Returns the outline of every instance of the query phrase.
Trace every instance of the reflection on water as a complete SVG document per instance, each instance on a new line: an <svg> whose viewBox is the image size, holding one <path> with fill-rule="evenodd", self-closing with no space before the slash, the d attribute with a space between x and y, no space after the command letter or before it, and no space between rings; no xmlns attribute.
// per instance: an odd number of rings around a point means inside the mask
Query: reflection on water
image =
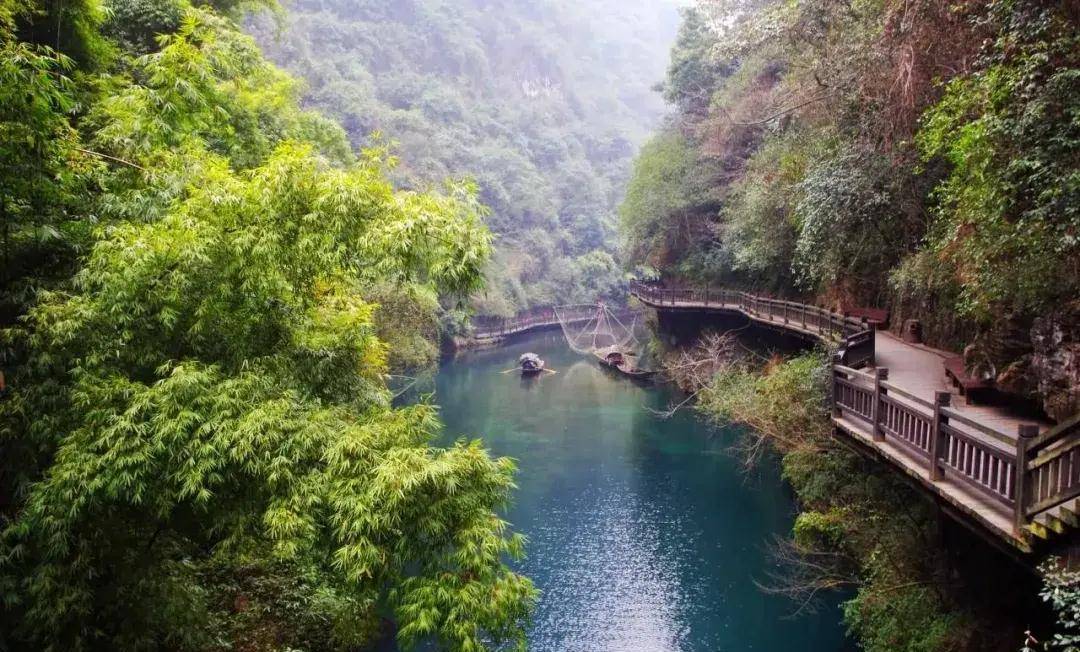
<svg viewBox="0 0 1080 652"><path fill-rule="evenodd" d="M545 609L536 624L533 640L535 649L564 650L680 650L687 635L679 626L679 613L685 608L676 570L679 561L677 552L662 548L660 531L672 524L664 522L665 516L636 499L631 488L611 494L613 483L601 477L599 482L573 502L549 513L551 520L548 526L541 525L533 535L538 540L556 540L567 523L577 524L565 548L544 551L552 555L551 559L534 559L532 566L550 566L544 588L544 603L558 607Z"/></svg>
<svg viewBox="0 0 1080 652"><path fill-rule="evenodd" d="M784 652L847 650L838 609L832 604L811 616L788 620L794 606L782 598L761 594L753 580L765 578L768 561L764 548L773 537L789 532L793 508L773 467L747 478L726 451L726 434L713 431L685 409L669 420L659 419L647 408L664 409L672 398L664 388L648 389L604 372L593 362L567 350L557 333L532 338L514 346L471 355L445 365L436 378L437 399L450 437L481 435L494 453L519 460L518 490L508 516L516 529L529 537L528 558L519 566L543 592L530 637L530 649L551 652L699 652L757 650ZM556 372L527 380L503 373L525 350L539 353Z"/></svg>

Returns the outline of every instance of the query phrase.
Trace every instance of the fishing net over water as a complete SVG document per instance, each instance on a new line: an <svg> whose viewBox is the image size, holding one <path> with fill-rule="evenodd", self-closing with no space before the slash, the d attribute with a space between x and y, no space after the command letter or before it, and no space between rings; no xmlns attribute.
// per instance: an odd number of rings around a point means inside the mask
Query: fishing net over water
<svg viewBox="0 0 1080 652"><path fill-rule="evenodd" d="M638 343L633 331L633 321L629 327L604 304L590 305L557 306L554 311L569 347L577 353L590 354L609 349L630 350L637 347Z"/></svg>

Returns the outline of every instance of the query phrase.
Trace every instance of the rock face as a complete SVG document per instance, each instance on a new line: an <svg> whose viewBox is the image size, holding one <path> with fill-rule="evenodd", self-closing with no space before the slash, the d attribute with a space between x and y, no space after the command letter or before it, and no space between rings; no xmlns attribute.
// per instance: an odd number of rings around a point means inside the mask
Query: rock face
<svg viewBox="0 0 1080 652"><path fill-rule="evenodd" d="M1064 310L1056 314L1036 319L1031 330L1031 338L1033 349L1030 360L1030 374L1037 384L1037 391L1042 400L1045 411L1055 420L1062 421L1080 412L1080 301L1072 303Z"/></svg>
<svg viewBox="0 0 1080 652"><path fill-rule="evenodd" d="M1029 398L1038 396L1038 380L1033 374L1031 362L1032 356L1028 354L1008 365L996 378L996 385L1000 390L1013 395Z"/></svg>

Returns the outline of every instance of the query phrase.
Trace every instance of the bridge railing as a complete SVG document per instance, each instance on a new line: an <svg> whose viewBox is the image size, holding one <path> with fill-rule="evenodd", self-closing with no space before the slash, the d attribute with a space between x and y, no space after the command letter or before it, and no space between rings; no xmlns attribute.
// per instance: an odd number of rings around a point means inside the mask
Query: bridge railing
<svg viewBox="0 0 1080 652"><path fill-rule="evenodd" d="M1036 425L1022 424L1015 433L1002 432L973 420L951 405L951 393L937 391L933 402L925 400L888 381L888 370L880 367L869 372L856 369L861 363L874 361L874 334L865 321L817 307L720 288L666 288L634 281L630 292L648 305L662 309L726 308L842 344L832 366L831 392L834 417L868 432L874 441L893 441L912 459L925 465L926 481L930 483L952 480L1012 510L1016 535L1042 513L1080 497L1080 415L1040 434Z"/></svg>
<svg viewBox="0 0 1080 652"><path fill-rule="evenodd" d="M1021 441L1026 481L1021 490L1026 506L1024 517L1030 518L1042 511L1051 509L1080 496L1080 414L1043 433Z"/></svg>
<svg viewBox="0 0 1080 652"><path fill-rule="evenodd" d="M479 339L483 339L510 335L541 326L559 324L559 318L554 307L539 307L517 313L515 316L507 318L488 316L479 316L471 318L472 328L472 337ZM586 320L595 315L597 308L591 305L583 305L560 308L563 319L570 322Z"/></svg>
<svg viewBox="0 0 1080 652"><path fill-rule="evenodd" d="M874 441L899 443L910 457L925 463L927 481L933 483L947 479L957 481L1010 509L1014 516L1014 533L1018 534L1039 514L1080 496L1080 415L1039 435L1038 426L1024 424L1013 434L1002 432L970 419L951 406L951 393L937 391L933 402L926 401L888 382L888 369L877 368L871 374L835 363L833 367L832 399L835 418L862 424Z"/></svg>
<svg viewBox="0 0 1080 652"><path fill-rule="evenodd" d="M668 288L635 281L631 283L631 293L647 304L655 307L690 308L727 308L737 310L753 318L784 326L786 328L808 334L832 343L841 343L841 355L845 364L856 367L872 362L874 355L874 339L873 330L865 318L857 318L816 306L755 295L750 293L722 288L701 287L695 288Z"/></svg>
<svg viewBox="0 0 1080 652"><path fill-rule="evenodd" d="M868 330L868 323L864 320L816 306L755 295L750 293L728 289L707 287L687 288L668 288L635 281L631 283L631 293L648 304L677 307L735 307L748 314L767 317L772 321L780 321L814 333L839 339Z"/></svg>

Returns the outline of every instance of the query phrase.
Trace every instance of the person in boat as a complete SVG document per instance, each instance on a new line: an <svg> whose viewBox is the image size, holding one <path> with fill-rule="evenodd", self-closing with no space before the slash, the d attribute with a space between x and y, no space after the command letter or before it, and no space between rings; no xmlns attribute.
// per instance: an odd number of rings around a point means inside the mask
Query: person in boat
<svg viewBox="0 0 1080 652"><path fill-rule="evenodd" d="M545 363L536 353L525 353L519 357L519 365L523 374L536 374L543 371Z"/></svg>
<svg viewBox="0 0 1080 652"><path fill-rule="evenodd" d="M622 352L618 351L610 351L605 357L609 364L616 366L620 366L624 364L626 360Z"/></svg>

